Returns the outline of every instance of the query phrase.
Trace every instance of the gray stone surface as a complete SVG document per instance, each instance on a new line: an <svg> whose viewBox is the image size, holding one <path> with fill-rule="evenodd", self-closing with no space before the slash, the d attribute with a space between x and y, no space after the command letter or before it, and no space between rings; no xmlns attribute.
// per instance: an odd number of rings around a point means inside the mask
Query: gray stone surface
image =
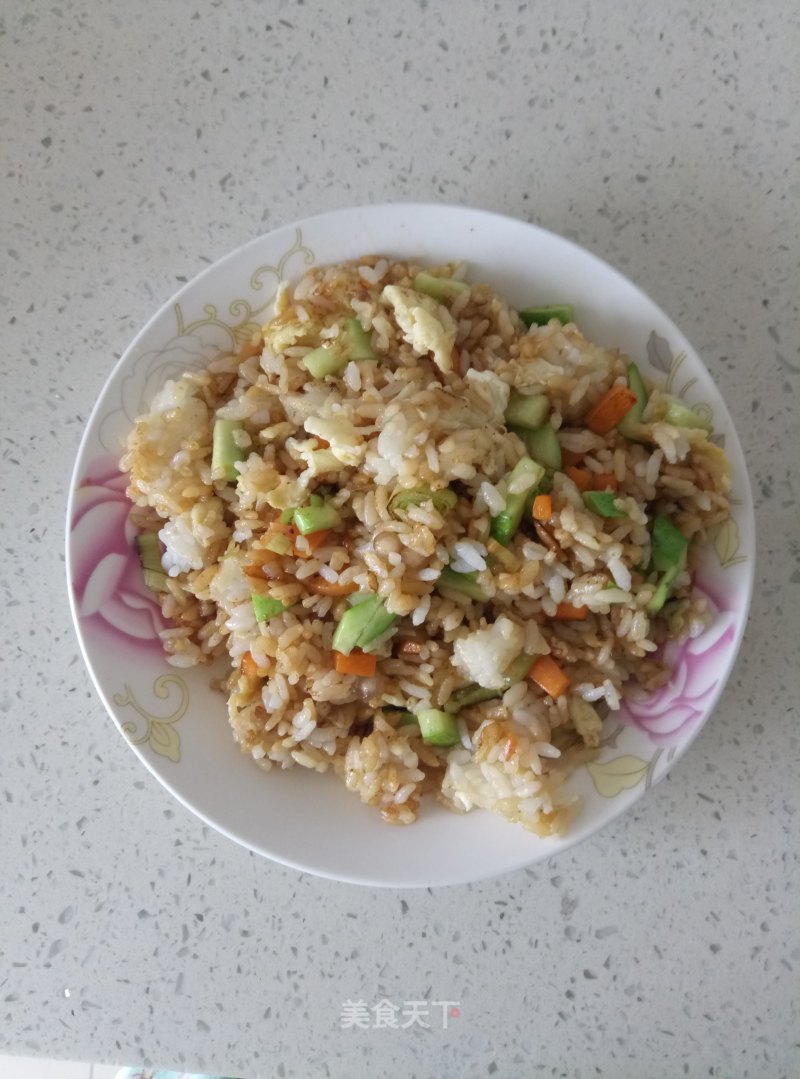
<svg viewBox="0 0 800 1079"><path fill-rule="evenodd" d="M0 815L0 1049L13 1053L190 1067L249 1077L276 1076L793 1076L798 1074L797 769L799 546L797 519L799 24L796 3L477 2L361 3L62 0L56 4L8 0L2 11L2 407L3 519ZM510 213L574 238L636 280L672 315L705 358L739 426L756 496L760 542L752 616L737 667L713 718L684 761L629 814L592 840L547 864L474 887L403 893L370 891L298 875L250 854L202 826L146 773L107 719L81 662L67 607L62 547L70 469L86 419L112 364L144 321L184 280L253 235L306 214L347 204L407 199L458 202ZM457 1000L462 1013L443 1030L437 1010L430 1029L339 1029L344 1000Z"/></svg>

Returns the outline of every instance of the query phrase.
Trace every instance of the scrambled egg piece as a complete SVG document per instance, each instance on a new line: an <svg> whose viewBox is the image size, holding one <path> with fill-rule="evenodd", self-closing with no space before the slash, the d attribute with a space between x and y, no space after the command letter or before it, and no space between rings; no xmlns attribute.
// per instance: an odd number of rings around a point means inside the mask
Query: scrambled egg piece
<svg viewBox="0 0 800 1079"><path fill-rule="evenodd" d="M467 371L466 378L470 403L479 411L483 412L485 418L484 422L499 426L505 424L505 411L507 407L510 393L510 386L501 379L492 371L485 371L481 372L471 369Z"/></svg>
<svg viewBox="0 0 800 1079"><path fill-rule="evenodd" d="M525 632L522 627L503 615L487 628L476 631L456 641L454 645L453 663L469 680L489 689L498 689L504 687L504 673L508 666L523 650L525 642Z"/></svg>
<svg viewBox="0 0 800 1079"><path fill-rule="evenodd" d="M366 447L361 436L351 421L341 415L327 417L311 416L305 421L305 431L330 443L330 451L342 464L353 467L358 466L363 459Z"/></svg>
<svg viewBox="0 0 800 1079"><path fill-rule="evenodd" d="M595 748L599 746L603 725L603 721L591 704L578 697L570 699L569 712L576 730L586 746Z"/></svg>
<svg viewBox="0 0 800 1079"><path fill-rule="evenodd" d="M453 349L455 344L457 325L447 308L432 298L407 288L388 284L383 290L381 298L393 308L396 320L407 342L418 356L423 357L432 352L434 361L442 371L449 372L453 367Z"/></svg>
<svg viewBox="0 0 800 1079"><path fill-rule="evenodd" d="M196 503L192 508L169 519L158 532L165 549L162 558L163 567L171 577L193 570L201 570L215 561L219 554L220 545L227 539L227 531L224 519L224 505L218 497L212 497L206 501Z"/></svg>

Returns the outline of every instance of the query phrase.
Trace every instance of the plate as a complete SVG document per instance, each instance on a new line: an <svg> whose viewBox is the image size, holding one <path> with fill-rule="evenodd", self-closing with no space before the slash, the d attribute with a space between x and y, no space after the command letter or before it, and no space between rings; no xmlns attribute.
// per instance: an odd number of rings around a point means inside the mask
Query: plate
<svg viewBox="0 0 800 1079"><path fill-rule="evenodd" d="M305 219L253 240L204 271L169 300L137 336L110 375L88 423L75 465L67 521L67 569L72 610L84 658L107 710L139 759L174 796L211 826L250 849L286 865L334 879L377 886L430 886L470 882L528 865L582 841L634 804L686 751L713 710L733 665L745 626L753 580L754 516L743 454L729 414L715 384L686 338L649 297L614 269L577 245L532 225L472 208L402 204L345 209ZM714 532L695 582L717 610L713 625L700 638L668 647L674 675L664 688L607 719L599 758L575 772L567 788L582 795L583 807L567 836L543 840L485 811L456 816L431 801L413 827L390 828L335 778L295 770L265 773L232 742L223 698L209 688L208 669L178 670L167 665L157 636L162 617L143 582L133 547L125 480L116 467L123 438L163 383L246 341L268 317L280 282L296 279L312 265L336 262L371 252L432 262L467 260L471 281L487 281L516 304L572 302L578 324L588 338L623 350L685 402L712 417L716 437L733 468L732 514Z"/></svg>

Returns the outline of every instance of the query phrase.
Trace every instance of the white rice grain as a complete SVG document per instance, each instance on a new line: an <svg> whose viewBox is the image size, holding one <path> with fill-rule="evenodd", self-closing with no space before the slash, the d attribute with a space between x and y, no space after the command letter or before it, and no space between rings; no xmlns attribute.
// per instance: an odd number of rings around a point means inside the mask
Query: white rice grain
<svg viewBox="0 0 800 1079"><path fill-rule="evenodd" d="M528 691L527 685L524 681L520 681L508 689L503 695L502 700L504 707L510 710L514 708L524 700Z"/></svg>
<svg viewBox="0 0 800 1079"><path fill-rule="evenodd" d="M376 263L374 268L368 265L359 265L358 270L359 275L366 281L373 285L377 285L384 277L388 269L388 262L384 259L379 259Z"/></svg>
<svg viewBox="0 0 800 1079"><path fill-rule="evenodd" d="M582 699L588 702L594 702L599 700L605 696L605 689L603 685L596 686L590 683L580 683L574 686L574 692L578 694Z"/></svg>
<svg viewBox="0 0 800 1079"><path fill-rule="evenodd" d="M609 557L606 561L609 569L618 587L623 591L630 592L632 585L632 577L630 571L620 557Z"/></svg>
<svg viewBox="0 0 800 1079"><path fill-rule="evenodd" d="M467 566L465 570L456 569L456 572L484 571L487 567L486 559L487 549L483 544L474 541L462 540L455 543L454 548L458 560Z"/></svg>
<svg viewBox="0 0 800 1079"><path fill-rule="evenodd" d="M505 510L506 506L506 500L495 486L487 481L483 481L479 486L475 502L475 508L480 513L484 508L493 516L497 516Z"/></svg>
<svg viewBox="0 0 800 1079"><path fill-rule="evenodd" d="M404 678L398 683L400 688L407 696L415 698L419 700L429 700L429 692L428 688L416 684Z"/></svg>
<svg viewBox="0 0 800 1079"><path fill-rule="evenodd" d="M298 560L297 566L295 571L295 575L298 580L303 580L309 577L319 574L321 569L321 563L316 559L309 559L302 561Z"/></svg>
<svg viewBox="0 0 800 1079"><path fill-rule="evenodd" d="M429 594L424 596L420 604L416 607L412 613L411 619L414 626L418 626L424 623L430 609L431 603L431 596Z"/></svg>
<svg viewBox="0 0 800 1079"><path fill-rule="evenodd" d="M459 715L457 718L457 725L461 744L465 749L470 750L472 749L472 744L467 725L465 719Z"/></svg>
<svg viewBox="0 0 800 1079"><path fill-rule="evenodd" d="M394 804L401 805L405 803L414 791L416 787L415 783L410 782L400 787L394 797Z"/></svg>
<svg viewBox="0 0 800 1079"><path fill-rule="evenodd" d="M417 575L419 580L428 582L437 580L441 574L441 569L434 567L428 567L419 571Z"/></svg>
<svg viewBox="0 0 800 1079"><path fill-rule="evenodd" d="M428 443L425 448L426 458L429 468L432 472L437 473L440 471L440 466L439 457L435 447L430 443Z"/></svg>
<svg viewBox="0 0 800 1079"><path fill-rule="evenodd" d="M307 299L313 290L314 284L314 279L311 274L307 274L302 277L293 290L293 297L295 301L301 301Z"/></svg>
<svg viewBox="0 0 800 1079"><path fill-rule="evenodd" d="M602 689L603 689L605 698L608 704L610 709L615 711L619 709L620 705L620 698L618 692L609 679L606 679L603 683Z"/></svg>

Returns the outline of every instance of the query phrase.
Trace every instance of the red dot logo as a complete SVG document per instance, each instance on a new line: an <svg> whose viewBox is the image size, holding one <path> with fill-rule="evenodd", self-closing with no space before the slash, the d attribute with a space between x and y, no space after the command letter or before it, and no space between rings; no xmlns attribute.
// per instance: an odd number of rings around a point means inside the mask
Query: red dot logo
<svg viewBox="0 0 800 1079"><path fill-rule="evenodd" d="M449 1014L453 1018L457 1018L461 1015L459 1007L452 1007Z"/></svg>

